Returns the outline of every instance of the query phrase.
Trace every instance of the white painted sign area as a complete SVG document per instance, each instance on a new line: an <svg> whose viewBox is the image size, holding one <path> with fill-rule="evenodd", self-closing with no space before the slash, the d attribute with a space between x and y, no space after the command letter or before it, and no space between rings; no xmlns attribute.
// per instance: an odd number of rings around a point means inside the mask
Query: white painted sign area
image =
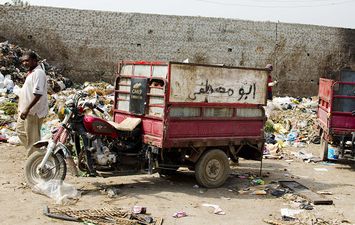
<svg viewBox="0 0 355 225"><path fill-rule="evenodd" d="M189 64L171 64L170 83L170 102L197 102L220 103L238 103L261 104L266 104L267 72L263 70L238 68L230 68L218 66L205 66Z"/></svg>

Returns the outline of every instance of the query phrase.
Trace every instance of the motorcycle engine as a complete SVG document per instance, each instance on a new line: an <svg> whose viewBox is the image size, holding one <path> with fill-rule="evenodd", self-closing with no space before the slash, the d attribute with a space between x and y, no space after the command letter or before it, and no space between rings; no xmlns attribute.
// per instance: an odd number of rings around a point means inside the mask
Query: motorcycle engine
<svg viewBox="0 0 355 225"><path fill-rule="evenodd" d="M106 146L104 146L101 139L97 139L93 141L93 145L96 151L93 155L94 157L94 159L98 165L105 166L111 165L117 162L117 157L115 153L111 152L109 148Z"/></svg>

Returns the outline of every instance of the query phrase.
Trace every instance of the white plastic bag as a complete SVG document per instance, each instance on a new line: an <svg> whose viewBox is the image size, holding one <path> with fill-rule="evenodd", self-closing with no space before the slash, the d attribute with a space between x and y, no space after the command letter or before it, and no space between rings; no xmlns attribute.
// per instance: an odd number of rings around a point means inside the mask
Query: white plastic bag
<svg viewBox="0 0 355 225"><path fill-rule="evenodd" d="M7 142L13 145L20 145L21 144L20 140L18 136L12 136L8 138Z"/></svg>
<svg viewBox="0 0 355 225"><path fill-rule="evenodd" d="M13 89L13 93L18 96L20 95L21 88L19 86L15 85Z"/></svg>
<svg viewBox="0 0 355 225"><path fill-rule="evenodd" d="M32 191L39 194L43 194L55 200L57 204L66 205L77 201L81 195L81 191L80 193L73 185L62 182L64 181L58 180L51 180L47 182L42 182L38 184L33 187Z"/></svg>
<svg viewBox="0 0 355 225"><path fill-rule="evenodd" d="M0 71L0 82L3 82L5 77L4 76Z"/></svg>

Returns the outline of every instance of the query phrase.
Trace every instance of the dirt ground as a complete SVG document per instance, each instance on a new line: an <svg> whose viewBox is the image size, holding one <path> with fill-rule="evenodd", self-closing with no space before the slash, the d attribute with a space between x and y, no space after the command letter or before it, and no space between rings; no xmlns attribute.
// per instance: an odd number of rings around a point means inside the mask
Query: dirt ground
<svg viewBox="0 0 355 225"><path fill-rule="evenodd" d="M284 197L278 198L269 194L265 195L256 195L249 191L249 187L259 189L266 186L251 186L249 179L239 176L247 173L258 174L260 162L241 160L238 166L233 166L231 175L223 187L216 189L197 188L193 173L186 170L180 171L177 176L167 179L160 178L159 175L145 175L108 178L92 178L67 176L66 182L73 185L84 193L74 205L56 205L53 199L32 192L30 188L26 187L23 171L25 160L24 149L3 143L0 148L0 224L12 225L17 224L35 225L48 224L77 224L73 222L67 222L46 217L42 213L44 206L55 207L65 209L69 207L77 209L86 209L114 207L130 208L136 205L145 206L152 216L164 218L164 224L174 224L178 225L191 224L231 224L251 225L264 224L263 219L281 219L280 208L294 208L294 203ZM294 158L293 161L267 159L263 161L263 179L266 184L282 180L295 180L300 183L315 191L328 191L332 193L328 198L334 201L334 205L316 205L313 210L306 211L313 216L313 222L309 219L307 224L320 224L321 219L327 220L336 219L339 223L348 224L355 223L355 197L354 186L355 162L350 162L330 164L304 162L300 159ZM220 215L213 214L213 209L202 206L203 203L218 204L226 214ZM110 198L102 189L116 188L118 192L114 198ZM185 211L188 216L181 218L172 218L173 213L181 210ZM319 148L318 144L307 148L311 150ZM313 168L325 168L327 171L317 171ZM336 224L334 221L322 224ZM289 149L296 151L300 149ZM245 190L244 194L239 192Z"/></svg>

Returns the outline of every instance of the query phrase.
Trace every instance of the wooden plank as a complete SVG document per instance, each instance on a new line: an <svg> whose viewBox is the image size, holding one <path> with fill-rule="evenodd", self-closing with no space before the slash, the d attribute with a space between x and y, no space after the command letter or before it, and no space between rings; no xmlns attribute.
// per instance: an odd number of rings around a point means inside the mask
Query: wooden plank
<svg viewBox="0 0 355 225"><path fill-rule="evenodd" d="M156 219L155 225L162 225L163 223L163 218L160 217Z"/></svg>
<svg viewBox="0 0 355 225"><path fill-rule="evenodd" d="M291 189L294 193L310 201L315 205L331 205L333 204L333 200L330 200L319 194L316 194L318 193L312 191L305 186L301 184L296 181L279 181L280 185L287 188Z"/></svg>

